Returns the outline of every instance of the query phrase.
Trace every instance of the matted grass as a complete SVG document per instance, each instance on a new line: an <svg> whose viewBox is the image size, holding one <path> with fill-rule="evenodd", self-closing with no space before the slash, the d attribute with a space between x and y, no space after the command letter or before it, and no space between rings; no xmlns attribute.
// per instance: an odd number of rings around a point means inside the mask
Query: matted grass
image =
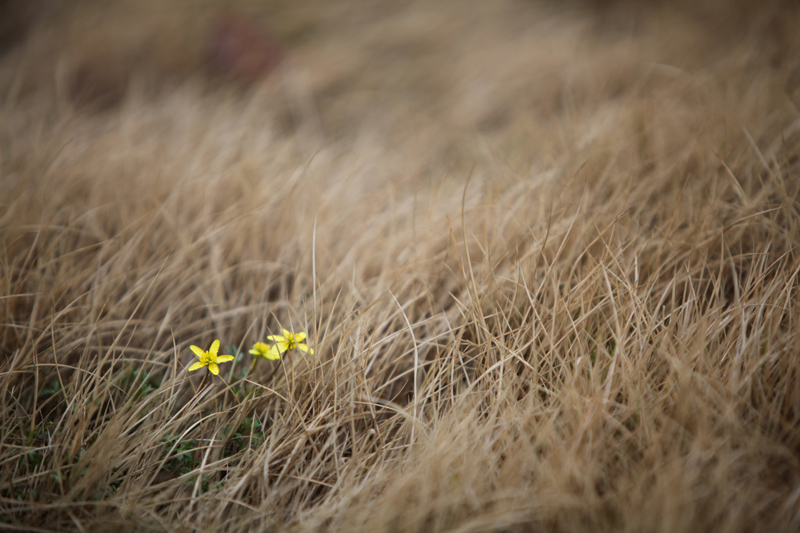
<svg viewBox="0 0 800 533"><path fill-rule="evenodd" d="M132 0L101 7L91 2L68 3L41 19L0 62L0 528L27 530L281 531L780 531L800 528L800 164L800 18L786 5L688 8L536 4L532 2L316 3L295 7L239 1L238 9L286 44L287 58L263 83L245 86L208 73L198 41L215 5L137 3ZM307 332L314 356L291 352L279 362L260 361L248 376L250 346L283 328ZM215 338L237 358L209 381L187 368L196 360L188 346L208 347Z"/></svg>

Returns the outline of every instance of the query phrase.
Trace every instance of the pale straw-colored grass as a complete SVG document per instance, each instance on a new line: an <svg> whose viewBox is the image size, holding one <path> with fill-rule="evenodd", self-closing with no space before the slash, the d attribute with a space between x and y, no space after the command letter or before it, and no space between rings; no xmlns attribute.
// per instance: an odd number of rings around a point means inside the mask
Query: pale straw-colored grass
<svg viewBox="0 0 800 533"><path fill-rule="evenodd" d="M244 1L241 8L289 42L289 59L259 87L239 87L208 78L187 46L183 72L171 68L182 37L159 28L180 28L181 9L162 9L154 37L145 31L151 12L124 2L105 8L106 26L85 22L93 4L76 4L41 22L0 63L0 439L0 528L31 530L246 531L250 530L427 531L780 531L800 528L800 165L800 73L797 11L744 6L733 21L722 20L725 9L620 8L560 7L523 1L469 4L445 2L375 5L346 2L260 10ZM188 374L192 343L206 348L215 339L244 351L281 327L308 332L315 356L291 355L273 375L273 362L258 362L247 397L228 391L251 359L223 364L220 377L198 391L203 372ZM129 57L139 37L157 43L122 77L123 98L100 110L70 95L71 69L103 45L106 61ZM177 4L201 21L208 8Z"/></svg>

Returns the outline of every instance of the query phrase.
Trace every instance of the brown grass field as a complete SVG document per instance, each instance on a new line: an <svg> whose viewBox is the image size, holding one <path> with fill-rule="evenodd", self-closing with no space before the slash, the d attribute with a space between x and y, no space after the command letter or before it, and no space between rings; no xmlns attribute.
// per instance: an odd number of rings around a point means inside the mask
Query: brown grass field
<svg viewBox="0 0 800 533"><path fill-rule="evenodd" d="M276 1L0 1L0 511L0 531L548 531L796 531L800 530L800 8L793 2L473 1ZM279 361L253 360L248 350L282 328L306 332L314 354L287 351ZM189 345L206 348L217 338L234 358L216 376L187 370L196 360ZM233 52L219 52L224 39L233 39Z"/></svg>

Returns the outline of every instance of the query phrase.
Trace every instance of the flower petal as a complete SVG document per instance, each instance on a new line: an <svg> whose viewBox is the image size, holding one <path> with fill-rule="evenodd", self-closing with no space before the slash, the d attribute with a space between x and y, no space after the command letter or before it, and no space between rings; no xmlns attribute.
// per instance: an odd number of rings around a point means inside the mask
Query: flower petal
<svg viewBox="0 0 800 533"><path fill-rule="evenodd" d="M193 371L198 370L204 367L205 365L201 362L197 361L199 362L196 362L189 367L188 371Z"/></svg>
<svg viewBox="0 0 800 533"><path fill-rule="evenodd" d="M212 344L209 350L209 352L215 355L217 355L220 346L220 342L219 340L215 340Z"/></svg>
<svg viewBox="0 0 800 533"><path fill-rule="evenodd" d="M285 341L285 337L277 335L271 335L267 336L267 339L274 342L281 342Z"/></svg>
<svg viewBox="0 0 800 533"><path fill-rule="evenodd" d="M197 346L193 345L189 347L191 350L197 357L202 358L205 353L206 352Z"/></svg>
<svg viewBox="0 0 800 533"><path fill-rule="evenodd" d="M213 363L209 363L208 367L210 372L215 375L218 375L219 373L219 368L217 364Z"/></svg>
<svg viewBox="0 0 800 533"><path fill-rule="evenodd" d="M287 351L289 346L289 342L287 341L281 341L274 345L274 349L275 348L281 352L281 353Z"/></svg>
<svg viewBox="0 0 800 533"><path fill-rule="evenodd" d="M282 331L283 335L287 338L291 338L293 335L294 334L290 331L285 329L282 329Z"/></svg>
<svg viewBox="0 0 800 533"><path fill-rule="evenodd" d="M275 360L280 359L280 351L276 348L278 347L274 346L262 356L270 360Z"/></svg>
<svg viewBox="0 0 800 533"><path fill-rule="evenodd" d="M255 356L261 356L261 352L260 351L255 349L251 349L248 353Z"/></svg>
<svg viewBox="0 0 800 533"><path fill-rule="evenodd" d="M218 356L216 362L218 363L222 363L234 360L235 358L234 356L230 355L220 355L222 356Z"/></svg>
<svg viewBox="0 0 800 533"><path fill-rule="evenodd" d="M296 345L298 349L304 352L308 352L308 346L305 344L299 343Z"/></svg>
<svg viewBox="0 0 800 533"><path fill-rule="evenodd" d="M295 335L295 340L299 343L303 341L306 337L306 333L304 332L300 332Z"/></svg>

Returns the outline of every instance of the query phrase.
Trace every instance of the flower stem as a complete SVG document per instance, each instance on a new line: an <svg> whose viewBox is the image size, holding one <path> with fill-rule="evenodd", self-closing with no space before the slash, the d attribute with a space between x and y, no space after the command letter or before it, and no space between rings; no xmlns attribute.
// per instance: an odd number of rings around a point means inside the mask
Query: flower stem
<svg viewBox="0 0 800 533"><path fill-rule="evenodd" d="M196 392L196 393L202 391L203 389L206 385L208 381L208 379L210 375L210 371L207 370Z"/></svg>
<svg viewBox="0 0 800 533"><path fill-rule="evenodd" d="M279 364L274 365L274 367L265 380L266 385L267 384L271 383L272 380L278 369L282 367L283 359L278 359Z"/></svg>

